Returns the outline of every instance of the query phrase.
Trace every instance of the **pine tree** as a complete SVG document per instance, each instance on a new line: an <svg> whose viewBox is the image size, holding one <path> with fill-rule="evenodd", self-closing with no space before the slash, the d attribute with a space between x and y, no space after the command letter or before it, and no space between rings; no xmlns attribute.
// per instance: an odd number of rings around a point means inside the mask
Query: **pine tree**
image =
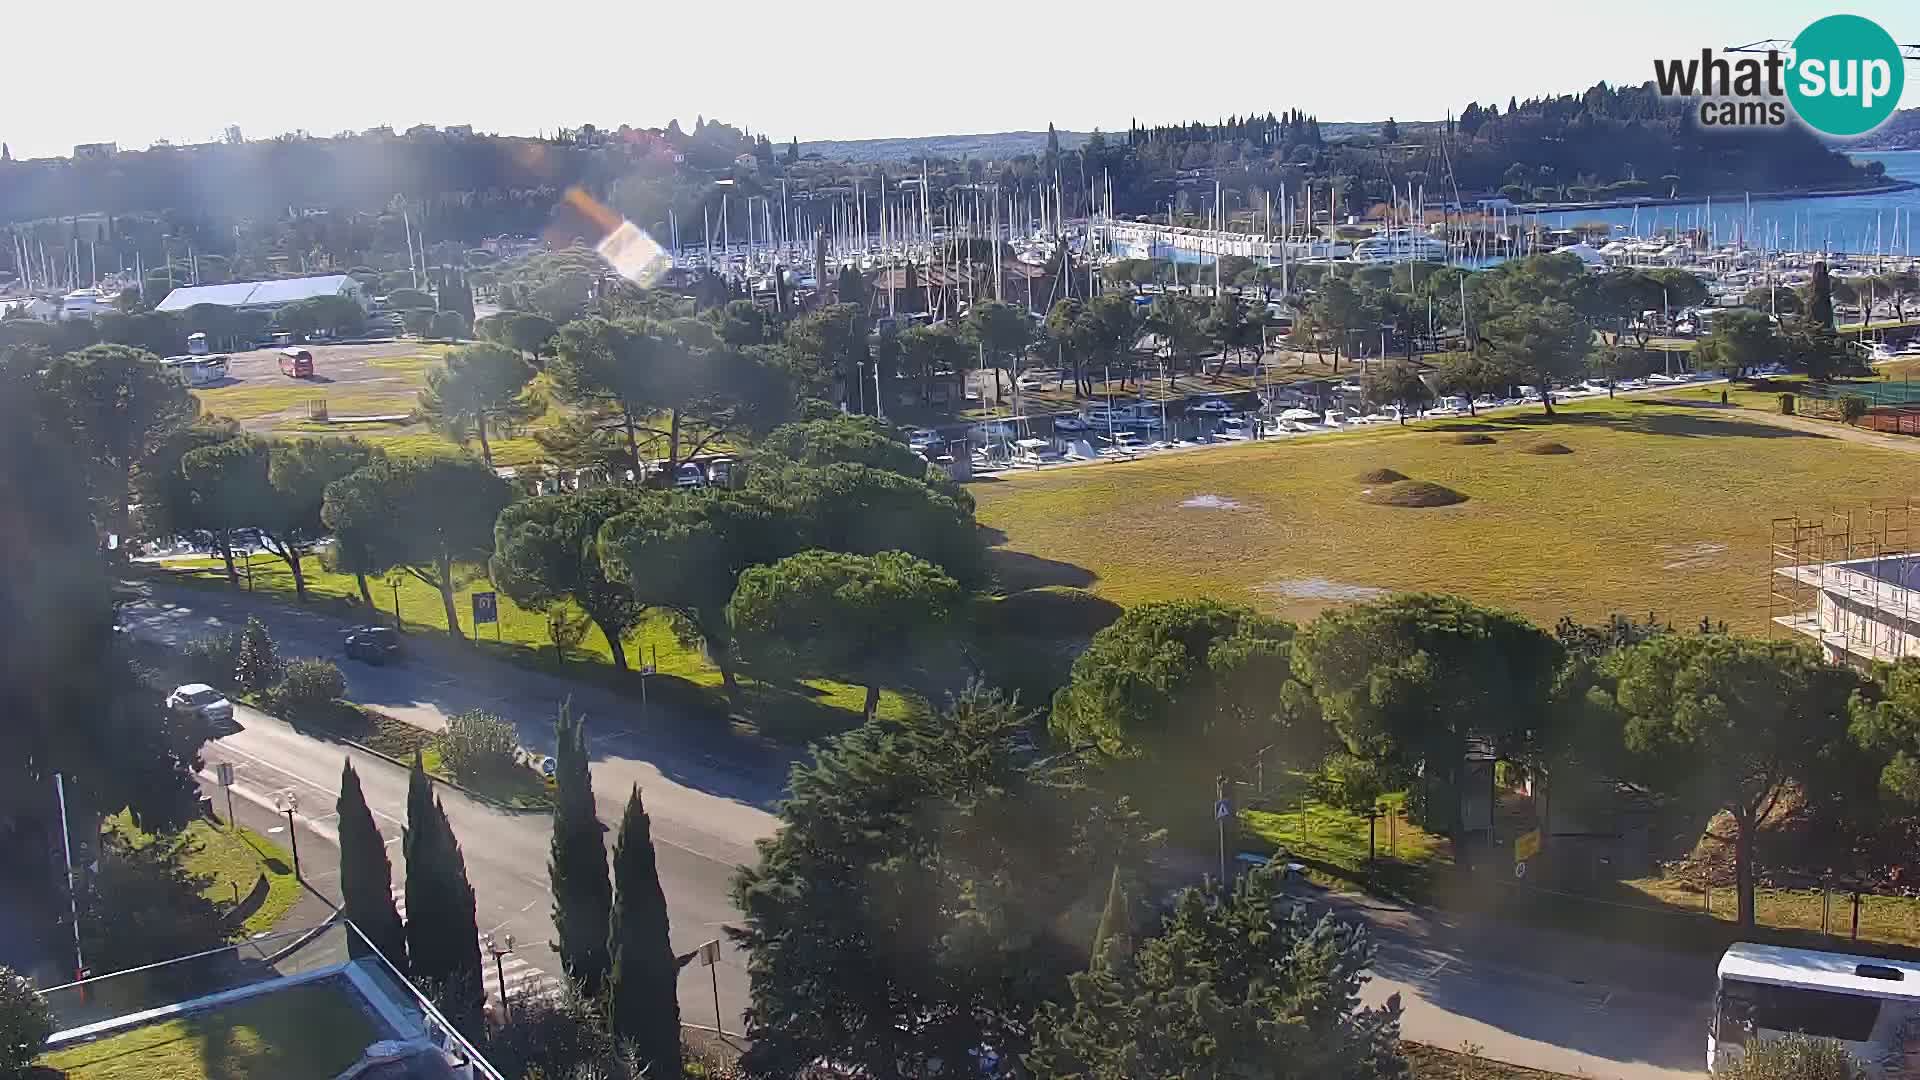
<svg viewBox="0 0 1920 1080"><path fill-rule="evenodd" d="M1099 963L1108 944L1115 941L1116 937L1130 934L1130 921L1128 917L1126 896L1122 887L1120 868L1116 865L1113 871L1107 898L1092 944L1091 955L1093 964Z"/></svg>
<svg viewBox="0 0 1920 1080"><path fill-rule="evenodd" d="M612 900L605 841L595 807L584 736L584 718L573 719L569 701L561 704L556 724L556 797L549 867L553 921L559 938L555 946L567 975L590 997L598 997L609 966L608 931Z"/></svg>
<svg viewBox="0 0 1920 1080"><path fill-rule="evenodd" d="M340 792L337 803L341 885L345 914L392 966L404 974L408 970L405 931L392 899L391 870L383 839L364 798L360 782L350 760L344 763Z"/></svg>
<svg viewBox="0 0 1920 1080"><path fill-rule="evenodd" d="M678 965L670 944L668 918L650 834L650 820L644 810L640 789L635 784L625 810L612 861L615 895L608 942L612 957L609 1000L610 1028L619 1037L632 1042L640 1060L652 1070L649 1075L676 1077L681 1074L677 989Z"/></svg>
<svg viewBox="0 0 1920 1080"><path fill-rule="evenodd" d="M455 1025L470 1035L482 1030L481 1011L485 999L480 958L474 894L460 849L417 752L409 780L408 817L402 840L406 874L406 941L411 974L438 989L437 1002Z"/></svg>
<svg viewBox="0 0 1920 1080"><path fill-rule="evenodd" d="M271 636L259 619L249 616L242 633L236 661L235 682L244 693L261 694L279 681L280 667L276 646Z"/></svg>

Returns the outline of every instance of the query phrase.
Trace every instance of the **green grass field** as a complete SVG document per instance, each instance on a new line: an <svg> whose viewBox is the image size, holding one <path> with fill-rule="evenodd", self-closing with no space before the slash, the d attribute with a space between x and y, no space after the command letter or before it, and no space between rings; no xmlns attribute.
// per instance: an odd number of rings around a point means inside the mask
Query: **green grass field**
<svg viewBox="0 0 1920 1080"><path fill-rule="evenodd" d="M864 704L864 687L812 678L798 684L778 686L747 681L748 719L767 734L801 740L857 724ZM629 664L654 663L658 676L649 682L649 692L660 700L718 715L725 713L720 674L699 649L682 644L667 617L648 618L625 642ZM523 610L503 594L498 597L499 624L479 628L479 648L508 660L555 670L555 658L544 612ZM354 618L391 624L396 594L385 578L369 579L377 614L366 612L353 576L328 572L314 559L302 565L313 601L348 609ZM611 684L638 696L637 677L618 680L607 644L598 629L590 629L561 672L571 676ZM411 631L446 631L446 617L439 593L410 575L399 575L398 604L404 625ZM283 560L258 552L251 558L253 590L294 603L293 580ZM176 579L210 588L229 589L218 557L167 560L167 569L191 572ZM464 586L455 595L461 633L473 638L471 594L495 588L483 579ZM883 688L879 709L881 716L899 717L920 706L919 698ZM241 590L247 589L246 562L241 561Z"/></svg>
<svg viewBox="0 0 1920 1080"><path fill-rule="evenodd" d="M1688 623L1708 614L1748 633L1768 626L1770 520L1777 516L1839 512L1920 494L1913 459L1904 454L1757 422L1734 410L1597 399L1563 407L1550 419L1532 411L1407 428L1279 441L1155 457L1140 461L1018 474L972 486L981 522L1005 535L996 555L1001 571L1025 584L1082 585L1119 604L1207 594L1302 620L1333 604L1400 590L1442 590L1518 611L1549 627L1564 613L1591 620L1618 611ZM1361 472L1386 467L1463 492L1468 502L1438 509L1373 505L1361 500ZM1460 445L1449 437L1469 430L1487 433L1492 445ZM1574 452L1554 455L1523 453L1526 446L1552 441Z"/></svg>
<svg viewBox="0 0 1920 1080"><path fill-rule="evenodd" d="M230 904L250 893L261 873L267 876L269 893L261 906L238 927L240 937L269 931L300 897L301 886L295 878L289 852L249 829L232 830L199 818L184 829L189 846L183 865L191 872L213 878L203 894L210 899ZM154 842L155 837L138 829L125 811L106 819L102 829L118 833L138 849Z"/></svg>
<svg viewBox="0 0 1920 1080"><path fill-rule="evenodd" d="M41 1056L38 1066L54 1075L89 1080L329 1080L353 1064L380 1033L343 989L320 981L181 1018L143 1026Z"/></svg>
<svg viewBox="0 0 1920 1080"><path fill-rule="evenodd" d="M1268 846L1281 847L1309 866L1309 877L1325 885L1359 887L1418 900L1429 899L1434 876L1452 865L1451 846L1445 838L1423 831L1404 816L1405 793L1391 793L1380 800L1395 817L1391 824L1385 816L1373 823L1371 859L1369 818L1305 795L1299 777L1292 777L1257 809L1243 809L1240 819L1247 850L1260 850Z"/></svg>

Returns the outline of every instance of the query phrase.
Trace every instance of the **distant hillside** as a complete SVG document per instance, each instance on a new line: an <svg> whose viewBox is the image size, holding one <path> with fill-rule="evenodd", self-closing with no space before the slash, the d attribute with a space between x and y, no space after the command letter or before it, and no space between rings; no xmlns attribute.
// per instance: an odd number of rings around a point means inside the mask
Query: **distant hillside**
<svg viewBox="0 0 1920 1080"><path fill-rule="evenodd" d="M801 142L802 155L819 154L824 160L866 163L910 160L920 156L1004 160L1024 154L1040 155L1046 148L1047 133L1043 130L975 134ZM1058 135L1062 150L1076 149L1085 143L1088 134L1059 130Z"/></svg>
<svg viewBox="0 0 1920 1080"><path fill-rule="evenodd" d="M1863 138L1852 140L1829 140L1835 147L1850 152L1920 150L1920 107L1898 111L1882 126Z"/></svg>

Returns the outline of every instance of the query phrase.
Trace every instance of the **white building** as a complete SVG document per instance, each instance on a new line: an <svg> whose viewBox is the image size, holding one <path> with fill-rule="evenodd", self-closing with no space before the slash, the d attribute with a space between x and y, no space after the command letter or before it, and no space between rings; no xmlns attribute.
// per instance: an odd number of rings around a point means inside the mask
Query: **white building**
<svg viewBox="0 0 1920 1080"><path fill-rule="evenodd" d="M1789 579L1816 598L1815 608L1776 617L1773 622L1817 641L1828 660L1863 665L1870 661L1891 661L1910 656L1920 656L1920 554L1897 554L1776 568L1775 573Z"/></svg>
<svg viewBox="0 0 1920 1080"><path fill-rule="evenodd" d="M364 309L369 309L370 303L358 281L347 275L319 276L175 288L156 306L156 310L169 312L182 311L199 304L213 304L243 310L273 311L299 301L330 295L341 295L352 299Z"/></svg>

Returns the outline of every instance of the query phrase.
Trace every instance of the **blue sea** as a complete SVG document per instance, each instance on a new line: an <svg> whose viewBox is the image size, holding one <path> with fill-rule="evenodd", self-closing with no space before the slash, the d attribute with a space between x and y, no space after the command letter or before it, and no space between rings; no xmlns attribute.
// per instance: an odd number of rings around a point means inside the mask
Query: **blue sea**
<svg viewBox="0 0 1920 1080"><path fill-rule="evenodd" d="M1920 188L1880 194L1754 201L1750 207L1739 196L1712 200L1710 220L1706 203L1624 209L1571 211L1537 215L1541 222L1558 228L1601 221L1615 227L1616 233L1646 236L1678 227L1687 228L1710 221L1717 241L1729 244L1744 233L1750 246L1871 253L1877 249L1890 253L1906 254L1918 250L1909 242L1920 242L1910 218L1920 212ZM1888 176L1920 183L1920 151L1854 155L1855 161L1881 161Z"/></svg>

